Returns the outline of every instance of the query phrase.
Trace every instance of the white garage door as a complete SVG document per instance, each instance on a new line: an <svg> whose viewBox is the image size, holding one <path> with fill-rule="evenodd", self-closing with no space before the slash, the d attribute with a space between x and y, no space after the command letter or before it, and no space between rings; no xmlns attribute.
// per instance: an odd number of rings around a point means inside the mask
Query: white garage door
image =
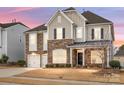
<svg viewBox="0 0 124 93"><path fill-rule="evenodd" d="M66 50L64 49L55 49L57 50L53 50L53 63L66 63L67 55Z"/></svg>
<svg viewBox="0 0 124 93"><path fill-rule="evenodd" d="M40 66L40 55L38 54L34 54L36 55L28 55L28 67L37 68L41 67Z"/></svg>
<svg viewBox="0 0 124 93"><path fill-rule="evenodd" d="M42 57L42 66L44 69L47 63L47 54L43 54Z"/></svg>

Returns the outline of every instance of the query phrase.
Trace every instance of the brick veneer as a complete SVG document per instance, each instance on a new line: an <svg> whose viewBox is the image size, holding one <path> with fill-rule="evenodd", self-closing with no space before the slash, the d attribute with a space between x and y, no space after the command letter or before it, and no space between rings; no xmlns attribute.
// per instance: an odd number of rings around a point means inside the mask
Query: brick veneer
<svg viewBox="0 0 124 93"><path fill-rule="evenodd" d="M47 51L43 51L43 33L41 32L42 33L37 33L37 51L29 51L29 34L31 33L25 33L25 42L26 40L25 45L25 53L26 55L25 54L26 60L27 62L27 55L31 54L32 53L40 54L41 55L45 53L47 53Z"/></svg>
<svg viewBox="0 0 124 93"><path fill-rule="evenodd" d="M48 62L49 64L53 63L52 60L52 51L55 49L63 49L67 50L67 63L70 63L70 49L65 46L69 45L73 43L73 40L71 39L64 39L62 40L48 40Z"/></svg>

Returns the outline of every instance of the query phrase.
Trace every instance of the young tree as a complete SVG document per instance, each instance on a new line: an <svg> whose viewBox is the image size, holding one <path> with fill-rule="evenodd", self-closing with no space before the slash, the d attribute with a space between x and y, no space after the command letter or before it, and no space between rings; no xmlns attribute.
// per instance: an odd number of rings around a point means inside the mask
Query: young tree
<svg viewBox="0 0 124 93"><path fill-rule="evenodd" d="M106 62L107 63L105 58L107 57L107 51L108 45L104 45L103 47L99 47L95 50L97 50L97 56L101 59L102 63L102 69L106 68L106 64L107 66Z"/></svg>

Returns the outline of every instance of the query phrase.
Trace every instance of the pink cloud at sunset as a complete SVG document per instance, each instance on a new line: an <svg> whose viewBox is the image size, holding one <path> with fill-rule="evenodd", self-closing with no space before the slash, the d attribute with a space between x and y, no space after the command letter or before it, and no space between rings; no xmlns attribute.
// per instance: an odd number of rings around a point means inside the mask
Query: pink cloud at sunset
<svg viewBox="0 0 124 93"><path fill-rule="evenodd" d="M40 23L34 20L30 17L25 15L24 16L16 14L13 14L13 13L9 15L5 13L6 14L2 14L2 16L0 17L0 21L1 23L5 23L9 22L7 23L12 22L13 19L16 19L17 22L21 22L28 26L28 27L32 28L42 23L43 22ZM18 10L19 13L19 11L25 11L21 9L22 10ZM15 11L16 13L17 11L17 10Z"/></svg>
<svg viewBox="0 0 124 93"><path fill-rule="evenodd" d="M10 10L10 13L14 13L19 12L29 11L33 9L36 9L38 7L18 7L14 8L11 12Z"/></svg>

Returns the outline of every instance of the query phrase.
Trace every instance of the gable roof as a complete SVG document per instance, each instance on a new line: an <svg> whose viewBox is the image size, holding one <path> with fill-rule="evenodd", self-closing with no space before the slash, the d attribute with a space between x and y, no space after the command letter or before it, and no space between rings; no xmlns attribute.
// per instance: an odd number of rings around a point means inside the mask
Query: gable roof
<svg viewBox="0 0 124 93"><path fill-rule="evenodd" d="M75 8L71 7L68 8L61 11L65 11L76 10Z"/></svg>
<svg viewBox="0 0 124 93"><path fill-rule="evenodd" d="M39 31L43 30L47 30L47 26L44 25L46 24L42 24L42 25L35 27L25 32Z"/></svg>
<svg viewBox="0 0 124 93"><path fill-rule="evenodd" d="M73 24L74 22L65 14L60 10L58 10L49 20L47 23L47 25L50 24L57 14L60 13L71 23Z"/></svg>
<svg viewBox="0 0 124 93"><path fill-rule="evenodd" d="M85 11L82 13L82 17L83 16L88 20L88 24L101 23L112 23L112 22L100 16L95 14L95 13L89 11Z"/></svg>
<svg viewBox="0 0 124 93"><path fill-rule="evenodd" d="M13 23L0 23L0 27L5 28L6 28L19 24L29 28L29 27L20 22L15 22Z"/></svg>

